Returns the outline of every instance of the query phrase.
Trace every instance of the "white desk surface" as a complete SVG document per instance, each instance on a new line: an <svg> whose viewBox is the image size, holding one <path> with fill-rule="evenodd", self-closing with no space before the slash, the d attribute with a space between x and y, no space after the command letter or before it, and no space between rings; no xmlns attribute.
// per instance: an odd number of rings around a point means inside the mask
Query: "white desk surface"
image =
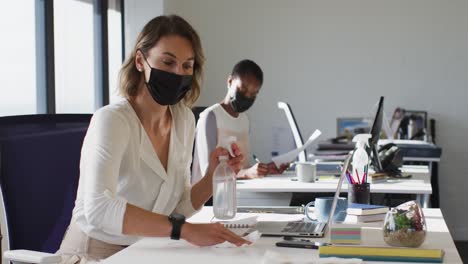
<svg viewBox="0 0 468 264"><path fill-rule="evenodd" d="M293 172L289 172L282 175L270 175L264 178L249 180L237 180L238 203L241 205L262 205L266 206L277 205L289 205L291 200L292 194L300 192L325 193L335 192L338 181L337 178L322 177L314 183L306 183L298 181ZM430 175L428 166L412 165L407 165L402 168L403 174L410 174L414 177L407 179L393 179L386 182L371 184L371 193L382 193L386 194L390 193L401 194L415 194L417 199L425 208L429 207L429 197L432 192L432 187L430 183ZM341 189L342 194L348 191L348 185L345 180Z"/></svg>
<svg viewBox="0 0 468 264"><path fill-rule="evenodd" d="M286 176L271 176L260 179L244 180L237 180L237 191L241 193L244 192L322 192L335 192L338 181L335 179L318 181L313 183L300 182L294 179L296 177ZM397 180L392 180L382 183L373 183L370 185L371 189L371 193L388 193L411 194L432 194L432 185L422 180L410 179L399 179ZM344 182L340 192L347 192L348 188L347 183Z"/></svg>
<svg viewBox="0 0 468 264"><path fill-rule="evenodd" d="M272 251L291 258L293 261L287 263L294 263L294 260L307 258L311 260L318 258L318 251L309 249L280 248L275 246L275 243L283 239L277 237L263 237L254 244L248 247L232 248L198 247L192 245L183 240L177 241L170 240L169 238L145 238L100 263L111 264L120 264L137 263L141 264L150 263L185 263L196 264L221 263L226 264L257 263L261 264L266 251ZM440 248L445 250L444 263L462 263L461 259L446 225L440 209L423 209L426 217L428 231L426 240L420 248ZM381 228L374 223L373 226L363 227L362 232L362 237L363 245L372 246L387 246L383 240ZM191 222L206 222L210 220L212 215L212 211L211 207L206 207L199 213L188 220ZM314 239L320 241L327 241L328 238ZM367 263L391 263L389 262L364 262Z"/></svg>
<svg viewBox="0 0 468 264"><path fill-rule="evenodd" d="M237 190L242 193L243 192L335 192L336 189L337 179L331 179L319 180L314 183L306 183L297 181L294 175L272 175L260 179L246 180L237 180ZM423 180L420 178L429 177L430 174L428 166L412 165L405 165L402 169L403 174L411 174L417 176L409 179L404 179L390 180L387 182L371 184L371 193L388 193L411 194L432 194L432 187L429 180ZM347 183L344 182L340 192L347 192Z"/></svg>

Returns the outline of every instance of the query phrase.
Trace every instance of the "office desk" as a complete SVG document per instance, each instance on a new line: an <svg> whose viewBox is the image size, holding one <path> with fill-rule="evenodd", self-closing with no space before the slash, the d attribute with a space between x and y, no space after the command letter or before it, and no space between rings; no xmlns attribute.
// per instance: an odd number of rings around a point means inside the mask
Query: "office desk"
<svg viewBox="0 0 468 264"><path fill-rule="evenodd" d="M292 193L304 192L317 193L324 193L335 192L338 182L336 179L319 181L312 183L299 182L295 177L287 176L273 176L260 179L246 180L237 180L238 204L248 206L288 206L292 197ZM416 194L417 200L421 203L423 208L427 208L429 203L429 199L432 192L431 184L423 180L411 179L400 179L396 180L389 180L388 182L371 184L371 193ZM347 183L344 182L340 192L347 192L348 188Z"/></svg>
<svg viewBox="0 0 468 264"><path fill-rule="evenodd" d="M282 239L278 237L262 237L254 244L248 247L232 248L198 247L191 245L185 241L173 241L168 238L145 238L114 255L101 263L108 264L121 264L136 263L140 264L151 263L179 263L196 264L221 263L226 264L255 263L262 264L263 257L267 251L272 251L289 257L293 260L302 259L318 259L318 251L309 249L279 248L274 244ZM421 248L442 248L445 252L444 263L462 263L461 259L446 225L440 209L423 209L427 222L427 237ZM366 246L386 246L383 237L381 228L378 224L374 223L362 228L362 245ZM202 211L188 220L195 223L208 222L212 216L212 211L211 207L205 207ZM327 237L314 240L327 242ZM388 262L364 262L367 263L390 263Z"/></svg>
<svg viewBox="0 0 468 264"><path fill-rule="evenodd" d="M403 174L414 171L414 167L426 167L424 170L424 174L417 173L419 176L415 178L424 178L426 181L431 183L432 189L431 197L427 196L427 202L426 204L428 208L431 202L433 207L439 207L439 191L438 168L437 164L440 162L440 158L432 158L418 157L406 156L402 158L405 163L410 162L427 163L427 166L423 166L417 165L416 166L410 165L403 165L402 170ZM347 155L333 156L321 156L309 155L309 160L315 160L319 162L324 162L324 163L336 161L337 162L344 161Z"/></svg>

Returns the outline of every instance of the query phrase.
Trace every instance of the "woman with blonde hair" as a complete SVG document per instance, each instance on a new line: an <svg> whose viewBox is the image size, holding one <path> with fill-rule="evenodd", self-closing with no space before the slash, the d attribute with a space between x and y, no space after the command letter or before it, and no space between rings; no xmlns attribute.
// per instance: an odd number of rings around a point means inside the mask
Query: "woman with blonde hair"
<svg viewBox="0 0 468 264"><path fill-rule="evenodd" d="M136 45L120 71L120 93L126 100L100 108L93 116L83 144L80 165L80 181L72 219L59 251L64 263L84 263L101 260L135 242L141 237L170 237L174 239L184 239L195 245L206 246L228 241L237 245L249 243L219 224L191 224L185 222L185 218L195 214L212 195L212 177L220 155L227 155L227 150L218 147L211 153L209 167L204 178L194 186L190 186L190 168L195 128L194 116L189 108L199 96L204 58L199 37L194 29L181 16L158 16L147 23L137 38ZM233 143L234 157L230 157L228 164L238 171L243 158L237 145Z"/></svg>

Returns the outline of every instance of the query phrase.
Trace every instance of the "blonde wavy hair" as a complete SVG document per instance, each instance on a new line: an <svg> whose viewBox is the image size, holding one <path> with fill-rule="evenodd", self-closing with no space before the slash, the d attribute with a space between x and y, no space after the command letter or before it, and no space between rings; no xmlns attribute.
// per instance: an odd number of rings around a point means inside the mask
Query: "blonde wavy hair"
<svg viewBox="0 0 468 264"><path fill-rule="evenodd" d="M149 50L156 45L159 40L164 36L175 35L185 38L191 43L194 51L195 59L193 69L193 79L191 88L183 98L183 102L190 107L194 104L200 95L203 71L204 59L205 61L200 39L197 33L188 22L181 17L176 15L169 15L167 16L159 16L154 18L146 24L136 40L136 43L132 51L125 61L119 73L119 94L128 99L136 95L138 91L138 86L144 77L137 69L135 63L137 49L147 55Z"/></svg>

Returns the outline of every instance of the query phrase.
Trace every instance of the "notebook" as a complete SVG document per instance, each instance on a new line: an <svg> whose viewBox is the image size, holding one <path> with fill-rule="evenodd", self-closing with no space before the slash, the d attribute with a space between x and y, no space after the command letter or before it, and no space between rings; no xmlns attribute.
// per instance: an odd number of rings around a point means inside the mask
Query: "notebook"
<svg viewBox="0 0 468 264"><path fill-rule="evenodd" d="M375 247L353 246L321 246L319 249L320 258L325 257L355 258L357 258L368 261L390 261L415 262L438 263L443 263L444 250L438 249L405 248L389 247Z"/></svg>
<svg viewBox="0 0 468 264"><path fill-rule="evenodd" d="M211 221L213 222L218 222L222 224L234 233L240 236L244 236L254 231L257 223L257 216L253 216L245 218L237 217L232 220L224 221L217 220L215 219Z"/></svg>
<svg viewBox="0 0 468 264"><path fill-rule="evenodd" d="M387 206L375 205L353 203L352 203L350 205L349 203L347 210L347 214L356 215L369 215L376 214L387 213L389 209Z"/></svg>
<svg viewBox="0 0 468 264"><path fill-rule="evenodd" d="M355 215L347 214L345 221L345 222L350 223L358 223L373 222L384 221L386 216L386 213L381 213L383 214L362 215Z"/></svg>
<svg viewBox="0 0 468 264"><path fill-rule="evenodd" d="M241 237L243 237L251 233L255 230L255 226L243 225L224 224L224 226L237 235Z"/></svg>
<svg viewBox="0 0 468 264"><path fill-rule="evenodd" d="M342 183L347 169L350 161L350 156L348 156L345 161L341 175L337 185L329 217L327 223L313 222L296 221L292 222L274 222L262 221L257 223L256 228L262 235L267 236L283 236L306 237L323 237L325 234L327 226L330 226L332 221L337 202L340 192Z"/></svg>
<svg viewBox="0 0 468 264"><path fill-rule="evenodd" d="M238 206L237 208L237 212L240 213L268 213L287 214L304 214L304 207L302 206Z"/></svg>
<svg viewBox="0 0 468 264"><path fill-rule="evenodd" d="M244 235L252 232L256 230L257 224L259 222L299 222L304 220L304 214L282 214L272 213L262 214L257 216L253 216L247 213L237 213L235 219L225 220L221 220L214 218L210 222L217 222L221 223L232 231L238 235Z"/></svg>

